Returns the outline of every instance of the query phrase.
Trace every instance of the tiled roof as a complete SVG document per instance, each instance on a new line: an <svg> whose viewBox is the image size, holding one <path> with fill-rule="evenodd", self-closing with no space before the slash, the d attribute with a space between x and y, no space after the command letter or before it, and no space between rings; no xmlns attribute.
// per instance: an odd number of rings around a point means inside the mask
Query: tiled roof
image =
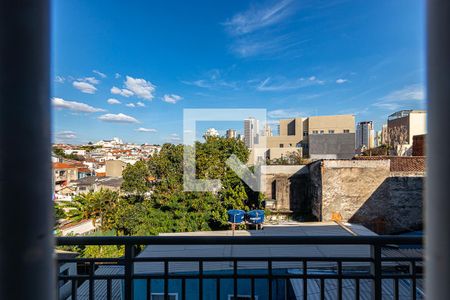
<svg viewBox="0 0 450 300"><path fill-rule="evenodd" d="M53 169L70 169L75 168L77 167L71 164L65 163L54 162L56 163L53 163Z"/></svg>

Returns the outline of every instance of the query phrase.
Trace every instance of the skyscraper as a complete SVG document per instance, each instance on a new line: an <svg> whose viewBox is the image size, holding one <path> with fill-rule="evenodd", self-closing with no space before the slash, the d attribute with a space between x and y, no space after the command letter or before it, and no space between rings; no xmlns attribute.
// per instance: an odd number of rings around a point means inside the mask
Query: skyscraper
<svg viewBox="0 0 450 300"><path fill-rule="evenodd" d="M270 126L271 125L266 124L264 127L263 135L268 137L271 136L272 136L272 130Z"/></svg>
<svg viewBox="0 0 450 300"><path fill-rule="evenodd" d="M237 137L236 132L236 130L232 129L228 129L226 132L226 138L235 138Z"/></svg>
<svg viewBox="0 0 450 300"><path fill-rule="evenodd" d="M244 139L245 145L249 148L253 148L254 144L258 142L259 130L259 121L253 117L249 117L249 118L244 120Z"/></svg>
<svg viewBox="0 0 450 300"><path fill-rule="evenodd" d="M364 147L369 149L374 147L374 129L373 122L371 121L364 121L358 123L356 133L356 149L360 149Z"/></svg>

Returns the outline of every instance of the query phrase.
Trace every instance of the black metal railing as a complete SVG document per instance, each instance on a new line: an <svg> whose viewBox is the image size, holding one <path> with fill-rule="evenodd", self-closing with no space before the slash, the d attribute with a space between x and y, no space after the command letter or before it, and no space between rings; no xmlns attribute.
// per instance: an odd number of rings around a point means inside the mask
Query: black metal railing
<svg viewBox="0 0 450 300"><path fill-rule="evenodd" d="M410 236L259 236L250 237L186 236L120 237L86 237L57 237L57 246L117 245L125 248L125 256L118 258L70 258L58 259L58 265L75 264L78 270L76 274L59 274L59 281L70 285L70 292L60 298L69 299L176 299L172 295L177 294L177 299L186 299L188 293L199 299L288 299L293 298L300 299L381 299L387 297L391 299L424 299L422 284L423 259L421 253L422 238ZM186 251L181 255L173 256L170 248L183 245L215 245L232 246L237 249L244 245L254 245L255 256L246 254L242 256L238 250L234 254L217 256L195 256L195 251ZM349 247L349 255L291 255L308 246L326 246L331 251L340 247ZM287 246L291 251L289 255L259 255L257 249L262 249L268 245ZM145 246L164 246L167 252L160 251L158 255L153 255L151 250L145 255L138 255L136 249ZM188 269L170 270L170 265L190 264ZM240 291L243 284L247 284L248 296L241 296ZM352 247L362 247L359 256L352 256ZM224 298L225 283L232 290L228 294L228 298ZM162 267L158 270L145 267L155 263ZM214 296L206 295L206 291L216 290ZM159 294L153 293L160 284ZM215 263L216 267L206 267ZM240 266L244 264L248 264L244 269ZM261 280L265 282L261 289ZM264 288L268 289L260 294Z"/></svg>

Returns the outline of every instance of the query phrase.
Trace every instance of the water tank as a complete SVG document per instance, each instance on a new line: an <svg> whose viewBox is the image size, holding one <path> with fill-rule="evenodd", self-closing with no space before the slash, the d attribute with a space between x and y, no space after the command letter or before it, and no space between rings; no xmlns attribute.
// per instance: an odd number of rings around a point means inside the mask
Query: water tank
<svg viewBox="0 0 450 300"><path fill-rule="evenodd" d="M264 217L265 213L264 210L252 210L247 213L247 219L249 223L254 224L262 224L264 221Z"/></svg>
<svg viewBox="0 0 450 300"><path fill-rule="evenodd" d="M229 210L228 213L228 222L233 223L240 223L244 221L245 213L243 210Z"/></svg>

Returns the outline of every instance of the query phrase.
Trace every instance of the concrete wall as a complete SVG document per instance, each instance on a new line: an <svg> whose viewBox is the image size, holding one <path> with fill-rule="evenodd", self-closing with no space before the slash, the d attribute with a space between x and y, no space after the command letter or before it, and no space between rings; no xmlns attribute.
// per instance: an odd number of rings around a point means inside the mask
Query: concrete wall
<svg viewBox="0 0 450 300"><path fill-rule="evenodd" d="M334 134L311 134L309 137L309 155L311 159L349 159L353 158L355 151L355 133L336 133Z"/></svg>
<svg viewBox="0 0 450 300"><path fill-rule="evenodd" d="M124 162L120 160L107 160L105 164L106 166L106 176L115 177L120 177L122 176L123 168L124 170L127 164Z"/></svg>
<svg viewBox="0 0 450 300"><path fill-rule="evenodd" d="M320 131L323 130L327 134L329 130L333 130L337 133L342 133L346 130L349 130L350 133L355 133L355 115L336 115L332 116L313 116L308 118L308 128L309 134L312 134L314 130Z"/></svg>
<svg viewBox="0 0 450 300"><path fill-rule="evenodd" d="M290 211L295 212L301 209L301 203L305 202L306 196L306 192L303 186L306 186L308 167L305 165L271 165L267 166L263 166L261 169L263 184L263 192L266 198L276 200L276 209L282 211Z"/></svg>
<svg viewBox="0 0 450 300"><path fill-rule="evenodd" d="M300 154L302 154L302 148L293 147L275 148L271 148L268 148L266 158L268 158L272 160L274 159L278 159L282 157L287 157L293 153L298 153L300 150Z"/></svg>
<svg viewBox="0 0 450 300"><path fill-rule="evenodd" d="M318 219L324 221L330 221L333 215L340 215L344 221L361 224L379 233L386 234L418 229L422 227L422 205L424 173L402 172L390 172L390 160L359 161L335 160L333 161L320 161L313 163L309 166L311 181L309 196L311 203L311 212Z"/></svg>
<svg viewBox="0 0 450 300"><path fill-rule="evenodd" d="M409 132L409 144L412 145L414 136L419 135L425 134L427 133L426 120L426 112L422 112L420 111L416 112L414 111L410 114L409 127L410 125Z"/></svg>

